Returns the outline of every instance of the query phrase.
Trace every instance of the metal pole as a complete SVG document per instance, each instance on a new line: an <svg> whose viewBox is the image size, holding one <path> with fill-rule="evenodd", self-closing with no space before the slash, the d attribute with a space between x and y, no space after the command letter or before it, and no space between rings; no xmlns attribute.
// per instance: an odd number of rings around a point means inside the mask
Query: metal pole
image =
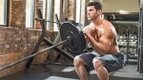
<svg viewBox="0 0 143 80"><path fill-rule="evenodd" d="M46 32L45 22L41 21L40 22L40 23L42 27L42 31L40 36L39 37L38 41L37 41L35 46L34 47L33 51L30 53L32 54L36 53L38 50L42 41L43 41L44 36L45 38ZM26 65L26 68L29 68L34 58L35 57L31 58L30 58ZM40 9L38 9L38 16L39 18L43 18L43 17L42 13Z"/></svg>
<svg viewBox="0 0 143 80"><path fill-rule="evenodd" d="M141 20L140 18L141 22L140 20L141 24L140 23L141 27L141 38L140 36L141 40L141 49L139 59L140 60L139 63L139 72L142 73L143 73L143 40L142 42L143 38L143 20L142 22L143 18L143 4L141 4L141 11L140 16Z"/></svg>
<svg viewBox="0 0 143 80"><path fill-rule="evenodd" d="M59 31L56 38L55 39L54 43L56 43L60 41L60 30L61 24L58 18L58 15L56 13L55 15L56 19L55 17L57 23L58 31Z"/></svg>
<svg viewBox="0 0 143 80"><path fill-rule="evenodd" d="M140 30L138 34L139 41L138 44L139 44L138 47L139 48L138 51L139 51L138 54L138 71L141 73L143 73L143 40L142 42L143 38L143 20L142 22L143 18L143 5L141 0L140 4L140 8L139 21L139 28Z"/></svg>
<svg viewBox="0 0 143 80"><path fill-rule="evenodd" d="M52 46L46 48L40 51L26 57L18 60L14 62L9 64L2 67L0 67L0 71L1 71L15 65L24 61L30 58L33 58L35 56L48 50L60 45L66 42L67 41L69 40L67 39L59 43L55 44Z"/></svg>
<svg viewBox="0 0 143 80"><path fill-rule="evenodd" d="M56 22L52 21L39 18L35 18L35 20L39 20L45 22L56 23L58 24L58 22Z"/></svg>
<svg viewBox="0 0 143 80"><path fill-rule="evenodd" d="M69 53L68 52L57 47L54 47L54 49L60 52L61 52L61 54L65 55L67 57L71 60L75 59L74 58L74 56ZM46 38L44 38L44 42L49 45L52 46L54 43L53 42Z"/></svg>

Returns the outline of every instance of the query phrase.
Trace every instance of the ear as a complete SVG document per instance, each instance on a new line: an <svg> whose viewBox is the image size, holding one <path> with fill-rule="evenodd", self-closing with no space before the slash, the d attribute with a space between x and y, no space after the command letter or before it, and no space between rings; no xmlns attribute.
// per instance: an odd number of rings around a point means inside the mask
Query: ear
<svg viewBox="0 0 143 80"><path fill-rule="evenodd" d="M98 14L102 14L102 10L98 10Z"/></svg>

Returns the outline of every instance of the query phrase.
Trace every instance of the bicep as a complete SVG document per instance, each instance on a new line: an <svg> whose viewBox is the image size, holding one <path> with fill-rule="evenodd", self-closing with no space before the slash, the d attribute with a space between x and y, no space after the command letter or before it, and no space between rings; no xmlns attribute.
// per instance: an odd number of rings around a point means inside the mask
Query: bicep
<svg viewBox="0 0 143 80"><path fill-rule="evenodd" d="M113 42L112 38L104 37L104 36L99 39L99 41L100 45L101 44L103 49L106 51L108 51L110 48Z"/></svg>

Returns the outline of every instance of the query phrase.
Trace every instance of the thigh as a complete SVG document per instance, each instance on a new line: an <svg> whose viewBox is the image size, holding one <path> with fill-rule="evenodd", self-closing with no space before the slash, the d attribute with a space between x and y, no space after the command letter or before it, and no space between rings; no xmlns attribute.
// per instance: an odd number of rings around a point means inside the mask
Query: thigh
<svg viewBox="0 0 143 80"><path fill-rule="evenodd" d="M94 69L92 62L93 58L94 58L99 55L95 53L97 52L86 52L88 53L84 53L80 55L80 59L81 58L84 60L85 64L85 66L88 72L93 69Z"/></svg>
<svg viewBox="0 0 143 80"><path fill-rule="evenodd" d="M109 72L115 71L121 68L122 68L124 63L122 62L121 61L121 60L113 55L109 54L103 56L102 55L101 60L108 71Z"/></svg>

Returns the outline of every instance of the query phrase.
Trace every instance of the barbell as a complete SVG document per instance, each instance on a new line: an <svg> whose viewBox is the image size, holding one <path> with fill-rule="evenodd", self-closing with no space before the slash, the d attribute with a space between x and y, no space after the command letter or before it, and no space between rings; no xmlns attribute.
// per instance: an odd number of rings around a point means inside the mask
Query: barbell
<svg viewBox="0 0 143 80"><path fill-rule="evenodd" d="M60 35L62 40L67 40L65 39L69 38L71 39L67 39L69 40L65 42L65 47L73 54L77 55L82 53L86 46L86 44L84 43L86 43L84 35L82 31L82 30L81 26L75 23L76 22L72 22L66 21L68 22L64 22L61 27L60 30Z"/></svg>
<svg viewBox="0 0 143 80"><path fill-rule="evenodd" d="M82 30L81 26L80 26L74 22L70 21L65 21L67 22L63 22L60 28L60 36L62 40L62 41L58 43L46 48L41 50L41 51L35 53L23 58L18 60L14 62L9 64L2 67L0 67L0 71L1 71L10 67L26 60L40 54L41 53L42 53L48 50L56 47L62 44L64 44L67 50L70 51L71 54L78 55L82 53L83 53L83 52L86 47L86 41L83 33Z"/></svg>

